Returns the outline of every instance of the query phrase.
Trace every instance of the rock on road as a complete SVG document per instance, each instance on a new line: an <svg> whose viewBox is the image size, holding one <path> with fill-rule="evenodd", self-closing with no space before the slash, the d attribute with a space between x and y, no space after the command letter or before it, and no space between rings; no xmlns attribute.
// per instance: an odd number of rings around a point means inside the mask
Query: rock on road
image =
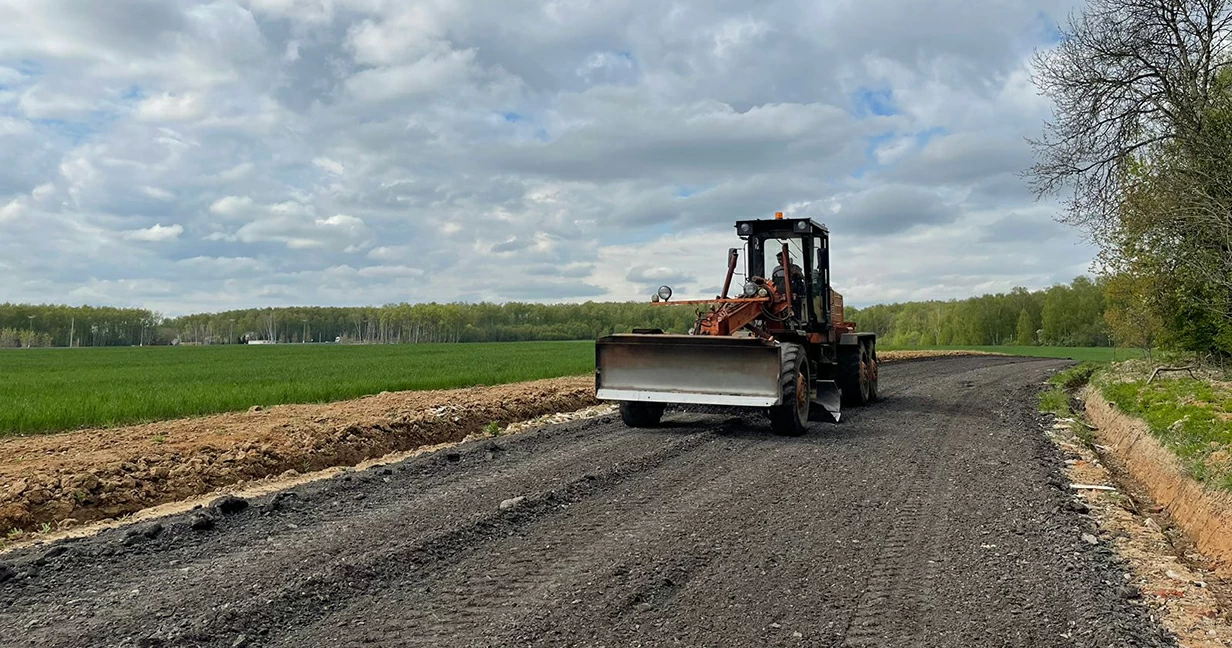
<svg viewBox="0 0 1232 648"><path fill-rule="evenodd" d="M815 423L804 438L773 437L763 419L687 413L671 414L664 429L628 430L609 417L474 443L260 498L229 514L201 510L137 528L0 555L0 645L7 646L1044 646L1171 646L1143 609L1120 596L1123 570L1104 542L1093 546L1080 537L1094 528L1087 516L1068 510L1061 458L1044 435L1035 408L1038 385L1066 362L993 357L965 357L898 363L882 368L882 402L845 413L841 425Z"/></svg>

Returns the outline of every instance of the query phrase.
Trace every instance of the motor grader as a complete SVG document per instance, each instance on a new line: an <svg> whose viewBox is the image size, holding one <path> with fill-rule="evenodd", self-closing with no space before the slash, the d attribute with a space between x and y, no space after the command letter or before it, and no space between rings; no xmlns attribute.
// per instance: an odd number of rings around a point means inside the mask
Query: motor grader
<svg viewBox="0 0 1232 648"><path fill-rule="evenodd" d="M771 219L742 220L735 223L737 236L745 242L743 248L730 248L722 292L715 299L672 301L672 288L663 285L651 299L657 305L697 305L697 317L687 334L670 334L658 329L642 329L601 337L596 342L596 396L601 400L618 403L623 422L632 428L657 426L669 404L757 408L766 414L776 435L802 435L810 418L839 422L842 405L859 406L877 399L878 366L875 333L857 331L855 324L844 321L842 297L830 288L829 229L808 218L784 218L780 211ZM745 261L743 282L738 295L729 296L743 249Z"/></svg>

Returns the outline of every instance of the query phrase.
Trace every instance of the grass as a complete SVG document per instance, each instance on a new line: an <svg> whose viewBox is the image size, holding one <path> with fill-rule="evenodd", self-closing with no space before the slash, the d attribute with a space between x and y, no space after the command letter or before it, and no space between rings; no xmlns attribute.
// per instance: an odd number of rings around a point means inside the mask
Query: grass
<svg viewBox="0 0 1232 648"><path fill-rule="evenodd" d="M1108 362L1122 360L1137 359L1143 357L1141 350L1135 349L1104 347L1067 347L1045 346L928 346L905 348L891 347L878 345L878 350L963 350L993 352L1011 355L1050 358L1070 358L1077 361Z"/></svg>
<svg viewBox="0 0 1232 648"><path fill-rule="evenodd" d="M328 402L389 391L452 388L495 384L590 373L594 367L594 344L588 341L433 345L238 345L230 346L0 350L0 436L128 424L246 409L254 405Z"/></svg>
<svg viewBox="0 0 1232 648"><path fill-rule="evenodd" d="M1225 490L1232 490L1232 384L1181 377L1160 378L1149 385L1145 376L1138 379L1116 380L1109 378L1097 379L1096 383L1105 397L1122 411L1146 421L1153 436L1178 457L1191 476L1202 483Z"/></svg>
<svg viewBox="0 0 1232 648"><path fill-rule="evenodd" d="M1085 384L1098 369L1102 363L1087 361L1056 373L1048 380L1049 388L1039 394L1039 411L1052 413L1059 418L1074 419L1069 424L1075 435L1084 443L1089 446L1094 443L1093 431L1086 424L1081 417L1075 415L1071 408L1070 393Z"/></svg>

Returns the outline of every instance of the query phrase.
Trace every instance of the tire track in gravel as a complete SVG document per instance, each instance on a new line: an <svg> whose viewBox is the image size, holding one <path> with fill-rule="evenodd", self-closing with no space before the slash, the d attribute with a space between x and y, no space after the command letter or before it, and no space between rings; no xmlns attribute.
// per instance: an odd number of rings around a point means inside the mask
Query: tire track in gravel
<svg viewBox="0 0 1232 648"><path fill-rule="evenodd" d="M331 646L748 645L1163 646L1157 626L1104 582L1119 583L1118 566L1103 549L1081 543L1082 518L1061 508L1068 496L1057 477L1061 461L1039 430L1034 396L1039 382L1064 362L989 357L924 360L890 364L882 373L884 402L847 413L841 425L814 424L804 438L775 438L762 419L674 413L666 430L627 430L611 418L568 424L459 448L291 490L292 496L264 497L205 533L187 529L189 515L168 519L155 539L125 547L123 532L4 556L19 576L0 583L0 646ZM501 511L499 502L525 495L522 505Z"/></svg>

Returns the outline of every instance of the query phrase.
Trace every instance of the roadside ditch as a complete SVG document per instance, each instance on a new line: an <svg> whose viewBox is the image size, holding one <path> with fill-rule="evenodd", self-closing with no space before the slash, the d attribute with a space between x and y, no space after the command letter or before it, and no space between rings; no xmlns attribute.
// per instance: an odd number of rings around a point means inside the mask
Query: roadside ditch
<svg viewBox="0 0 1232 648"><path fill-rule="evenodd" d="M1197 481L1180 459L1154 436L1147 422L1121 411L1105 397L1101 388L1126 378L1096 372L1094 367L1082 365L1056 375L1041 394L1041 410L1050 413L1047 434L1064 454L1073 496L1070 509L1092 518L1091 532L1082 538L1092 544L1108 544L1127 562L1129 579L1124 583L1109 583L1125 597L1143 604L1188 648L1232 646L1232 624L1228 623L1232 593L1228 578L1232 571L1232 503L1226 490Z"/></svg>

